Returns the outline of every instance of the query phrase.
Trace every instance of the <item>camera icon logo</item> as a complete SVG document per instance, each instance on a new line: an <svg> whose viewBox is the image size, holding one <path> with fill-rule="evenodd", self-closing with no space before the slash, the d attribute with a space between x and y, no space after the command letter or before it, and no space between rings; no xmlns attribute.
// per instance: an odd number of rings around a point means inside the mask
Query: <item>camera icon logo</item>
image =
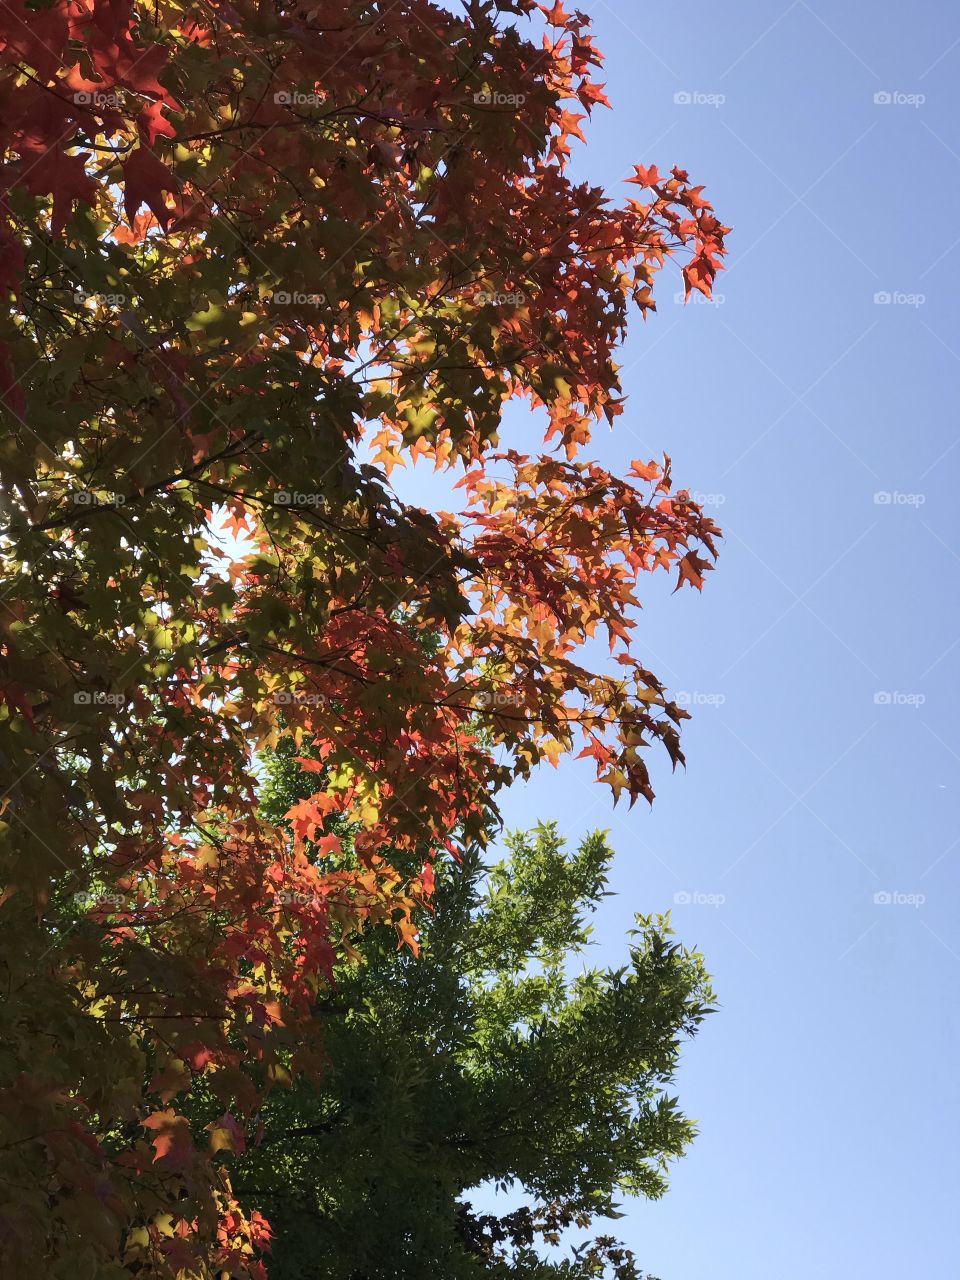
<svg viewBox="0 0 960 1280"><path fill-rule="evenodd" d="M674 103L678 105L690 105L692 102L692 94L688 91L678 91L673 96Z"/></svg>
<svg viewBox="0 0 960 1280"><path fill-rule="evenodd" d="M492 96L489 90L484 90L474 93L473 100L476 105L491 105L492 101Z"/></svg>
<svg viewBox="0 0 960 1280"><path fill-rule="evenodd" d="M892 93L888 91L879 91L874 94L873 99L875 105L888 105L892 103Z"/></svg>
<svg viewBox="0 0 960 1280"><path fill-rule="evenodd" d="M672 898L675 905L690 905L693 897L689 891L677 891Z"/></svg>

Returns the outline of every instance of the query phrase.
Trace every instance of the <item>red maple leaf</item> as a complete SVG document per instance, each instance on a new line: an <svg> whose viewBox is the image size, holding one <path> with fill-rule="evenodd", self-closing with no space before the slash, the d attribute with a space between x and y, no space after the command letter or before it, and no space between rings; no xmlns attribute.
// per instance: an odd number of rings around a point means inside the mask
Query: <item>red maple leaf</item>
<svg viewBox="0 0 960 1280"><path fill-rule="evenodd" d="M175 215L166 205L163 196L163 192L178 192L179 186L172 172L148 147L141 145L130 153L123 163L124 181L124 209L131 227L142 204L146 203L162 226L166 228Z"/></svg>
<svg viewBox="0 0 960 1280"><path fill-rule="evenodd" d="M156 1137L151 1141L155 1151L154 1163L163 1160L171 1169L182 1171L192 1160L194 1153L193 1143L187 1119L170 1108L155 1112L141 1122L143 1127L156 1132Z"/></svg>
<svg viewBox="0 0 960 1280"><path fill-rule="evenodd" d="M551 10L542 5L539 6L550 24L554 26L562 26L569 20L570 16L564 9L561 0L556 0Z"/></svg>
<svg viewBox="0 0 960 1280"><path fill-rule="evenodd" d="M699 557L693 552L688 552L679 562L679 576L676 591L686 582L701 591L704 583L704 573L714 567L707 561Z"/></svg>
<svg viewBox="0 0 960 1280"><path fill-rule="evenodd" d="M25 174L24 180L28 190L35 195L50 193L53 197L52 231L56 236L63 230L71 214L76 199L91 205L99 189L85 169L86 152L69 156L61 147L52 146L40 152L33 151L24 144L23 151Z"/></svg>

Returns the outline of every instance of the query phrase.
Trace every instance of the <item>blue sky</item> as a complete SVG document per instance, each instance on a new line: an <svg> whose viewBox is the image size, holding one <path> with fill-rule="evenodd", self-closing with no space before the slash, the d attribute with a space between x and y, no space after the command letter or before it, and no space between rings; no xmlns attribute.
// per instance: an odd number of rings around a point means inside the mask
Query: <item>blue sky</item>
<svg viewBox="0 0 960 1280"><path fill-rule="evenodd" d="M727 534L721 559L702 596L648 587L641 637L651 667L689 698L685 774L656 769L657 804L615 811L582 762L546 771L505 801L511 826L554 817L572 841L594 826L608 827L618 850L615 890L598 923L599 959L620 955L633 912L671 909L679 937L705 951L722 1006L686 1054L678 1093L702 1134L676 1172L666 1201L631 1205L617 1229L662 1280L848 1280L851 1274L885 1280L955 1268L957 1096L958 876L958 541L956 529L960 339L956 282L960 260L959 8L942 0L891 1L739 0L722 7L694 0L679 8L612 0L581 0L595 18L613 112L597 112L578 172L615 190L636 162L686 167L734 230L718 305L675 305L676 280L661 277L659 315L635 329L623 355L629 410L593 450L612 469L669 451L676 481L710 500Z"/></svg>

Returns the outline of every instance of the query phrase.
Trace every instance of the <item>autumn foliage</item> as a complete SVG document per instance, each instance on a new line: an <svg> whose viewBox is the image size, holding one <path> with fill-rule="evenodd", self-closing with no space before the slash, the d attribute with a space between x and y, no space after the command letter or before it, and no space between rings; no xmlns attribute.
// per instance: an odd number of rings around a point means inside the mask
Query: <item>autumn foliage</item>
<svg viewBox="0 0 960 1280"><path fill-rule="evenodd" d="M606 103L585 16L525 0L470 0L456 13L427 2L12 0L0 7L0 226L3 560L0 648L0 940L0 1175L15 1190L0 1205L0 1250L10 1274L24 1274L46 1256L52 1277L265 1276L270 1224L239 1213L229 1182L230 1154L257 1140L257 1113L269 1091L323 1071L322 1032L313 1010L338 958L373 924L393 923L400 944L417 948L413 911L431 897L434 860L485 840L500 788L546 759L585 754L615 795L652 797L644 751L657 742L678 762L680 711L633 646L639 575L661 568L700 588L718 530L671 478L669 461L639 461L624 480L583 458L593 428L624 411L614 358L632 305L649 312L656 272L677 256L688 288L709 292L726 231L684 171L636 168L636 193L621 205L568 175L566 160L592 108ZM257 814L257 752L292 732L317 787L279 826ZM432 514L398 500L390 471L417 458L458 475L463 509ZM544 428L543 453L524 456L499 436L505 404L525 399ZM201 1087L222 1103L222 1116L198 1135L178 1103ZM584 657L592 637L607 639L614 659L599 670Z"/></svg>

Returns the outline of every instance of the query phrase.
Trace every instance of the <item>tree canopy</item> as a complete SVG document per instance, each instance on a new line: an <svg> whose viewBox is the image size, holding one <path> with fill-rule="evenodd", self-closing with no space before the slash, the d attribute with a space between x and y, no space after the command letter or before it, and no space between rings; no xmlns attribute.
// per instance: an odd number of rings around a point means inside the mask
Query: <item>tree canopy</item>
<svg viewBox="0 0 960 1280"><path fill-rule="evenodd" d="M607 893L607 873L614 851L601 831L568 852L553 823L507 838L505 857L490 867L475 848L461 864L441 863L430 907L418 913L420 956L398 949L391 929L380 926L365 937L361 957L338 968L336 989L316 1005L328 1061L319 1090L299 1084L273 1093L260 1114L259 1140L233 1163L233 1182L241 1203L269 1218L275 1234L271 1275L283 1280L378 1280L434 1274L454 1279L478 1275L630 1279L640 1275L632 1255L609 1236L580 1239L562 1255L536 1249L617 1210L618 1197L662 1195L669 1160L682 1154L693 1132L668 1091L683 1038L696 1032L713 999L700 956L677 945L664 918L639 917L622 967L586 967L592 915ZM263 801L279 820L295 799L286 753L274 758ZM470 1190L490 1185L510 1188L510 1209L481 1213L471 1205ZM211 1101L193 1123L207 1119Z"/></svg>
<svg viewBox="0 0 960 1280"><path fill-rule="evenodd" d="M415 914L435 891L434 860L484 843L504 784L572 751L588 756L615 796L652 797L645 753L659 743L679 762L681 710L635 651L639 576L661 568L699 589L719 532L684 490L673 491L669 460L638 460L623 479L584 458L592 428L624 410L614 355L632 304L648 313L654 276L679 254L688 289L710 290L726 231L684 171L637 167L635 195L621 204L568 174L567 156L603 92L586 17L528 0L469 0L455 12L423 0L232 0L11 0L0 8L0 286L0 375L3 598L0 604L0 965L4 994L0 1059L0 1177L17 1192L0 1207L0 1251L16 1275L45 1262L51 1277L261 1275L266 1223L239 1210L224 1162L285 1072L319 1086L325 1051L314 1005L364 930L388 925L415 952ZM315 784L291 812L292 833L257 812L256 758L289 731ZM398 500L389 473L416 458L460 474L462 510L434 514ZM543 449L524 454L499 437L505 405L525 400L544 433ZM214 1093L224 1109L199 1145L180 1103L192 1091ZM613 664L592 664L590 640L608 638Z"/></svg>

